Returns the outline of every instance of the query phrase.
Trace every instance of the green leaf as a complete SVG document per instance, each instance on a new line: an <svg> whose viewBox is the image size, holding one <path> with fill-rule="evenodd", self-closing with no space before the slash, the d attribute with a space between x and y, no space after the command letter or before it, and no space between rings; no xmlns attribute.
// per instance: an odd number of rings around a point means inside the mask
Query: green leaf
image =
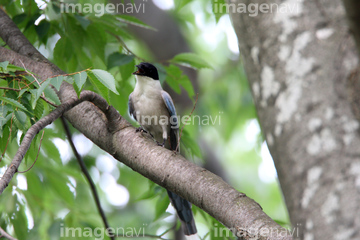
<svg viewBox="0 0 360 240"><path fill-rule="evenodd" d="M85 43L88 48L92 51L93 61L94 63L94 57L97 57L102 60L105 60L105 46L107 45L106 38L106 33L103 28L101 24L91 24L87 29L87 33L88 37L86 42Z"/></svg>
<svg viewBox="0 0 360 240"><path fill-rule="evenodd" d="M28 226L28 223L27 218L25 214L25 210L24 205L20 204L16 205L19 209L14 216L14 217L11 221L14 228L15 233L18 239L27 239L28 231L27 227L24 226Z"/></svg>
<svg viewBox="0 0 360 240"><path fill-rule="evenodd" d="M125 81L131 77L133 72L134 72L135 66L135 60L133 59L130 63L123 65L122 65L119 67L122 81Z"/></svg>
<svg viewBox="0 0 360 240"><path fill-rule="evenodd" d="M181 140L181 141L183 149L185 148L189 154L193 157L195 156L199 158L202 158L202 154L201 150L199 146L196 142L190 135L186 129L186 127L185 125L182 133ZM191 118L188 122L188 124L191 123Z"/></svg>
<svg viewBox="0 0 360 240"><path fill-rule="evenodd" d="M87 73L85 72L81 72L73 76L75 84L73 84L74 89L77 94L78 98L80 95L87 78Z"/></svg>
<svg viewBox="0 0 360 240"><path fill-rule="evenodd" d="M40 87L36 90L36 92L34 96L34 99L32 103L32 109L35 109L36 105L37 102L41 95L50 83L51 81L51 79L47 79L46 81L42 83Z"/></svg>
<svg viewBox="0 0 360 240"><path fill-rule="evenodd" d="M23 22L23 21L27 19L28 14L27 13L23 13L18 15L17 15L12 18L13 22L17 25L18 25Z"/></svg>
<svg viewBox="0 0 360 240"><path fill-rule="evenodd" d="M155 217L154 221L159 219L165 212L168 207L170 202L168 197L167 194L163 193L160 198L157 202L155 208Z"/></svg>
<svg viewBox="0 0 360 240"><path fill-rule="evenodd" d="M23 130L21 131L26 131L27 127L27 126L21 123L17 117L14 117L13 120L13 131L14 129L16 133L18 129ZM15 125L15 129L14 127Z"/></svg>
<svg viewBox="0 0 360 240"><path fill-rule="evenodd" d="M195 94L193 87L193 86L187 75L182 75L181 78L179 78L178 82L187 92L190 99L192 99Z"/></svg>
<svg viewBox="0 0 360 240"><path fill-rule="evenodd" d="M197 69L206 68L212 68L207 62L196 54L192 53L183 53L176 55L172 60L171 58L170 62L173 63L179 64L185 66L189 66Z"/></svg>
<svg viewBox="0 0 360 240"><path fill-rule="evenodd" d="M134 201L138 201L148 199L155 198L153 197L158 196L159 192L157 188L158 185L154 183L151 181L149 181L149 185L148 190L144 193L137 199ZM161 194L161 191L160 192Z"/></svg>
<svg viewBox="0 0 360 240"><path fill-rule="evenodd" d="M13 106L25 111L27 111L25 107L20 103L13 99L6 97L4 97L0 96L0 100Z"/></svg>
<svg viewBox="0 0 360 240"><path fill-rule="evenodd" d="M55 76L57 77L50 78L50 82L59 92L60 88L60 87L64 79L64 76Z"/></svg>
<svg viewBox="0 0 360 240"><path fill-rule="evenodd" d="M169 74L167 75L165 80L168 85L178 94L182 93L181 92L181 89L179 85L176 81L175 76Z"/></svg>
<svg viewBox="0 0 360 240"><path fill-rule="evenodd" d="M156 196L154 190L150 190L152 189L149 190L142 195L137 199L135 200L137 201L149 199L154 198Z"/></svg>
<svg viewBox="0 0 360 240"><path fill-rule="evenodd" d="M47 35L50 28L50 23L48 21L44 20L42 20L36 27L35 25L35 29L38 36L40 40L43 40L46 35Z"/></svg>
<svg viewBox="0 0 360 240"><path fill-rule="evenodd" d="M81 91L86 81L87 77L87 73L85 72L81 72L75 75L74 76L74 80L76 85L80 91Z"/></svg>
<svg viewBox="0 0 360 240"><path fill-rule="evenodd" d="M34 115L33 109L30 102L34 97L35 92L36 94L36 89L29 89L30 93L24 93L23 97L21 97L20 102L20 103L28 110L24 112L28 115L29 118L32 118ZM34 94L31 94L32 93Z"/></svg>
<svg viewBox="0 0 360 240"><path fill-rule="evenodd" d="M190 98L191 98L195 95L194 90L192 84L187 76L188 75L184 75L180 68L174 65L170 65L169 67L165 67L167 76L166 75L166 80L165 80L173 90L179 94L180 94L181 90L180 86L182 86L187 92Z"/></svg>
<svg viewBox="0 0 360 240"><path fill-rule="evenodd" d="M19 93L18 98L20 98L23 94L29 90L30 89L23 88L25 89L22 89Z"/></svg>
<svg viewBox="0 0 360 240"><path fill-rule="evenodd" d="M123 22L140 27L147 29L153 30L156 31L156 29L146 24L140 20L133 16L129 15L117 15L117 17L116 19L122 22Z"/></svg>
<svg viewBox="0 0 360 240"><path fill-rule="evenodd" d="M54 171L50 171L52 172L47 172L47 176L52 188L54 192L55 193L70 206L73 205L74 201L74 194L72 193L67 185L68 182L69 184L69 180L63 175Z"/></svg>
<svg viewBox="0 0 360 240"><path fill-rule="evenodd" d="M189 3L193 1L194 0L176 0L178 1L174 1L175 5L175 9L178 11L180 10Z"/></svg>
<svg viewBox="0 0 360 240"><path fill-rule="evenodd" d="M43 101L38 101L34 110L34 112L36 119L40 119L43 115L44 111L44 106Z"/></svg>
<svg viewBox="0 0 360 240"><path fill-rule="evenodd" d="M52 140L47 140L49 141L43 141L43 149L46 155L52 159L54 159L58 164L62 164L59 150L56 146Z"/></svg>
<svg viewBox="0 0 360 240"><path fill-rule="evenodd" d="M67 63L73 55L73 48L70 40L66 37L61 37L57 42L54 49L54 58L55 62L61 69L66 70Z"/></svg>
<svg viewBox="0 0 360 240"><path fill-rule="evenodd" d="M114 79L113 75L106 71L99 69L94 69L89 71L92 72L100 82L110 90L116 94L119 95L118 91L116 89L115 79Z"/></svg>
<svg viewBox="0 0 360 240"><path fill-rule="evenodd" d="M103 97L109 102L109 90L105 85L101 83L92 71L88 71L87 75L88 75L89 78L91 83L96 87L102 96Z"/></svg>
<svg viewBox="0 0 360 240"><path fill-rule="evenodd" d="M106 31L115 35L120 36L127 39L133 39L129 33L125 30L125 26L126 28L128 24L121 22L115 18L115 16L107 14L102 15L101 17L89 16L90 20L94 22L94 23L101 24L101 25L105 32Z"/></svg>
<svg viewBox="0 0 360 240"><path fill-rule="evenodd" d="M7 71L10 72L20 71L24 71L25 70L21 67L16 66L11 64L10 63L7 67Z"/></svg>
<svg viewBox="0 0 360 240"><path fill-rule="evenodd" d="M15 111L15 116L17 120L18 120L20 124L25 125L26 123L27 117L25 113L21 111Z"/></svg>
<svg viewBox="0 0 360 240"><path fill-rule="evenodd" d="M45 187L41 181L40 182L40 177L35 173L37 172L30 171L29 172L26 176L28 183L32 183L30 184L28 184L28 193L29 191L34 198L34 196L40 199L44 197L44 187ZM50 141L45 141L48 142L52 142ZM43 145L45 143L44 141ZM45 149L46 151L46 148Z"/></svg>
<svg viewBox="0 0 360 240"><path fill-rule="evenodd" d="M65 76L64 79L65 81L72 85L74 84L74 78L71 76Z"/></svg>
<svg viewBox="0 0 360 240"><path fill-rule="evenodd" d="M83 29L86 30L89 25L90 25L91 21L84 17L79 15L75 15L75 19L79 22Z"/></svg>
<svg viewBox="0 0 360 240"><path fill-rule="evenodd" d="M5 149L5 148L7 145L7 143L9 139L10 131L10 127L6 126L5 127L4 129L0 129L2 130L0 140L0 147L1 153L3 153ZM9 119L11 119L12 115L13 114L9 114Z"/></svg>
<svg viewBox="0 0 360 240"><path fill-rule="evenodd" d="M0 105L0 120L4 120L7 115L8 112L12 110L12 108L10 106L6 105Z"/></svg>
<svg viewBox="0 0 360 240"><path fill-rule="evenodd" d="M226 8L227 4L225 0L211 0L212 4L212 11L215 17L216 22L217 24L221 17L227 13L227 9Z"/></svg>
<svg viewBox="0 0 360 240"><path fill-rule="evenodd" d="M2 71L6 71L7 67L9 63L9 61L3 61L5 62L0 62L0 67Z"/></svg>
<svg viewBox="0 0 360 240"><path fill-rule="evenodd" d="M45 96L48 100L50 100L57 105L60 105L61 104L60 100L58 96L55 92L54 89L50 88L47 88L44 90Z"/></svg>
<svg viewBox="0 0 360 240"><path fill-rule="evenodd" d="M107 65L108 69L112 69L110 68L121 66L130 63L134 58L134 56L133 55L129 55L118 53L120 52L116 52L112 54L108 57L108 63Z"/></svg>
<svg viewBox="0 0 360 240"><path fill-rule="evenodd" d="M12 113L8 114L9 115L2 117L1 115L0 120L0 131L6 123L11 119L12 115Z"/></svg>

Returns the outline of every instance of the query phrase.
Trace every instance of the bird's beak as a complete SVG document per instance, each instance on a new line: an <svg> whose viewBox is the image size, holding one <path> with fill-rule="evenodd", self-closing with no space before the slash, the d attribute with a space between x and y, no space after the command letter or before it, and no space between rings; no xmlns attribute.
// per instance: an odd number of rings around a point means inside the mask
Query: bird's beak
<svg viewBox="0 0 360 240"><path fill-rule="evenodd" d="M131 74L136 75L140 75L141 73L141 69L140 71L139 65L136 65L136 66L138 69L134 72Z"/></svg>
<svg viewBox="0 0 360 240"><path fill-rule="evenodd" d="M140 71L138 70L132 73L134 75L139 75L140 73Z"/></svg>

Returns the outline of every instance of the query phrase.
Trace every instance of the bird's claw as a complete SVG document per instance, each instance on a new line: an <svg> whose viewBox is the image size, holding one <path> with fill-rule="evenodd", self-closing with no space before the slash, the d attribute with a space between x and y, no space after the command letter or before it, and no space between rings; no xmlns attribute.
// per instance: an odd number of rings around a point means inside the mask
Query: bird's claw
<svg viewBox="0 0 360 240"><path fill-rule="evenodd" d="M136 127L136 132L147 133L149 133L142 127L138 127L137 129Z"/></svg>
<svg viewBox="0 0 360 240"><path fill-rule="evenodd" d="M156 142L158 146L165 147L165 140L161 143L157 141Z"/></svg>
<svg viewBox="0 0 360 240"><path fill-rule="evenodd" d="M165 143L163 143L157 142L157 145L163 147L165 146Z"/></svg>

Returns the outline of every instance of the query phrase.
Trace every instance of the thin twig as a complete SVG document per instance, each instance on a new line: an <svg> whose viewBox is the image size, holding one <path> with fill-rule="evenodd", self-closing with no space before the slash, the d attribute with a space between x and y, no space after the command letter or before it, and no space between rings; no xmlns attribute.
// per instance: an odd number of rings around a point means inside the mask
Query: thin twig
<svg viewBox="0 0 360 240"><path fill-rule="evenodd" d="M116 237L121 238L146 238L144 237L151 238L165 240L169 240L165 238L162 237L166 234L172 230L174 230L176 228L177 224L175 223L172 227L166 230L162 233L159 235L144 234L140 236L141 235L137 236L128 236L120 235L116 235Z"/></svg>
<svg viewBox="0 0 360 240"><path fill-rule="evenodd" d="M23 66L23 67L26 72L27 73L31 75L38 84L40 87L41 84L34 75L35 74L33 74L29 71L27 70L24 64L21 60L19 60Z"/></svg>
<svg viewBox="0 0 360 240"><path fill-rule="evenodd" d="M24 156L29 148L32 141L36 134L54 121L60 117L67 111L71 109L84 101L88 101L94 103L108 118L108 116L114 119L120 119L120 114L106 102L106 100L99 95L93 92L89 91L84 91L80 94L80 98L70 98L67 102L63 103L58 107L50 113L42 118L28 129L21 143L19 148L9 166L6 170L4 175L0 180L0 195L8 185L12 178L16 172Z"/></svg>
<svg viewBox="0 0 360 240"><path fill-rule="evenodd" d="M186 122L183 126L180 133L178 142L177 146L175 150L175 152L177 152L180 144L180 142L182 135L183 130L187 122L191 117L191 116L193 113L196 107L196 106L198 99L198 95L199 95L197 92L195 103L193 108L190 114L186 120Z"/></svg>
<svg viewBox="0 0 360 240"><path fill-rule="evenodd" d="M92 67L85 69L77 72L65 74L54 75L49 78L52 78L60 76L70 76L75 75L82 72L85 72L91 69Z"/></svg>
<svg viewBox="0 0 360 240"><path fill-rule="evenodd" d="M99 213L101 217L105 227L107 230L109 234L110 238L114 240L115 238L113 234L110 230L110 226L109 225L105 214L102 208L99 197L97 192L96 187L90 175L82 158L78 152L76 148L72 139L72 135L68 125L64 117L60 117L66 134L69 141L70 145L79 164L82 172L83 172L90 186L91 191L93 196Z"/></svg>
<svg viewBox="0 0 360 240"><path fill-rule="evenodd" d="M41 100L42 99L47 103L53 106L53 107L57 107L59 106L53 103L45 97L44 96L40 96ZM0 87L0 89L8 90L12 91L16 91L18 92L22 90L22 89L11 88L7 87Z"/></svg>
<svg viewBox="0 0 360 240"><path fill-rule="evenodd" d="M114 34L109 31L107 31L109 34L116 38L127 52L132 55L136 58L144 62L146 62L148 61L138 56L128 48L125 42L118 36Z"/></svg>
<svg viewBox="0 0 360 240"><path fill-rule="evenodd" d="M42 99L47 103L52 106L56 108L58 107L58 105L53 103L45 97L41 96L39 97Z"/></svg>
<svg viewBox="0 0 360 240"><path fill-rule="evenodd" d="M32 165L26 170L24 171L18 171L18 173L25 173L32 169L32 168L35 164L38 158L39 152L40 152L41 144L43 139L44 133L46 131L43 131L40 141L38 150L36 158Z"/></svg>
<svg viewBox="0 0 360 240"><path fill-rule="evenodd" d="M168 239L161 237L163 236L152 235L146 234L142 234L144 235L134 236L128 236L120 235L116 235L117 238L151 238L155 239L168 240Z"/></svg>
<svg viewBox="0 0 360 240"><path fill-rule="evenodd" d="M14 91L21 91L22 89L11 88L7 87L0 87L0 89Z"/></svg>
<svg viewBox="0 0 360 240"><path fill-rule="evenodd" d="M7 232L0 227L0 237L4 237L10 240L18 240L7 233Z"/></svg>

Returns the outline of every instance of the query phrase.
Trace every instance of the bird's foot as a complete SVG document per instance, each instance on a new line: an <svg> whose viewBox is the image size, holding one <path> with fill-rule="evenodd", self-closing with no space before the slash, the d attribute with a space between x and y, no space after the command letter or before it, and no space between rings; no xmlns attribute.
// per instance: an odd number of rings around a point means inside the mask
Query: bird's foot
<svg viewBox="0 0 360 240"><path fill-rule="evenodd" d="M165 140L161 143L157 141L156 141L158 146L165 147L165 143L166 139L163 139Z"/></svg>
<svg viewBox="0 0 360 240"><path fill-rule="evenodd" d="M148 133L144 128L140 126L141 127L136 128L136 132L147 133Z"/></svg>

